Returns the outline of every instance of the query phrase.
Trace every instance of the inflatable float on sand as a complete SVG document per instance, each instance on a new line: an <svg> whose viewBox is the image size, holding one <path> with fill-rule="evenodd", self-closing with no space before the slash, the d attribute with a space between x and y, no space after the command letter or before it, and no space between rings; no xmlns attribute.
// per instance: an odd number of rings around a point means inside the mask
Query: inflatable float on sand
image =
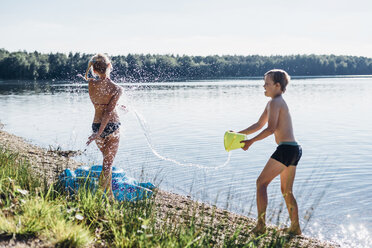
<svg viewBox="0 0 372 248"><path fill-rule="evenodd" d="M112 187L115 198L119 201L134 201L146 199L151 197L155 188L153 184L149 182L145 183L139 183L136 179L126 176L125 171L119 168L112 167ZM73 171L69 169L65 169L59 176L59 183L68 193L73 194L78 191L81 186L85 186L94 192L97 190L99 177L102 170L102 165L93 165L92 167L86 166L82 166Z"/></svg>

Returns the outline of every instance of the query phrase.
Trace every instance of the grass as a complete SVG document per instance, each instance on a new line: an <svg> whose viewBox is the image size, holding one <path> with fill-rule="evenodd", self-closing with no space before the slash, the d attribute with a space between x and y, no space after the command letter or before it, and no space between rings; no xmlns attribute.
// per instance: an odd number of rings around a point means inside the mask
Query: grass
<svg viewBox="0 0 372 248"><path fill-rule="evenodd" d="M52 245L67 247L79 247L87 245L93 241L93 237L88 227L71 219L65 212L63 198L52 195L52 188L48 189L43 180L34 177L29 168L29 163L18 159L17 155L0 148L0 224L0 234L3 236L12 236L26 238L30 238L37 237Z"/></svg>
<svg viewBox="0 0 372 248"><path fill-rule="evenodd" d="M213 206L207 210L196 203L190 205L186 208L176 208L172 211L165 211L158 205L154 198L134 203L128 202L110 202L98 192L94 194L82 187L76 195L70 196L57 189L56 185L47 185L45 178L35 177L32 172L28 161L20 159L18 155L0 147L0 237L12 237L16 239L39 239L48 245L59 247L215 247L269 247L298 246L289 236L280 236L275 229L263 235L257 237L249 233L250 226L245 219L237 219L232 225L227 211L222 217Z"/></svg>

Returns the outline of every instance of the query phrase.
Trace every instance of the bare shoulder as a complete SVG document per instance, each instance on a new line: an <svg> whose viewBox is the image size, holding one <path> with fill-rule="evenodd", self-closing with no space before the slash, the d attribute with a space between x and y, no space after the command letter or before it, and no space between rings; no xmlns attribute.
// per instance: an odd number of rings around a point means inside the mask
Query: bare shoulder
<svg viewBox="0 0 372 248"><path fill-rule="evenodd" d="M286 104L283 98L281 97L277 97L269 101L267 107L268 105L268 108L272 109L276 108L274 109L279 109L285 106L286 106Z"/></svg>
<svg viewBox="0 0 372 248"><path fill-rule="evenodd" d="M107 81L107 82L111 87L116 88L121 87L119 85L110 79L108 80Z"/></svg>
<svg viewBox="0 0 372 248"><path fill-rule="evenodd" d="M88 85L95 85L99 83L101 81L93 78L89 78L88 83Z"/></svg>
<svg viewBox="0 0 372 248"><path fill-rule="evenodd" d="M270 108L276 107L280 105L281 103L281 101L277 98L275 98L269 101L267 106Z"/></svg>
<svg viewBox="0 0 372 248"><path fill-rule="evenodd" d="M112 93L115 94L119 93L120 95L123 91L123 88L121 86L114 82L110 79L109 81L108 79L108 83L110 87Z"/></svg>

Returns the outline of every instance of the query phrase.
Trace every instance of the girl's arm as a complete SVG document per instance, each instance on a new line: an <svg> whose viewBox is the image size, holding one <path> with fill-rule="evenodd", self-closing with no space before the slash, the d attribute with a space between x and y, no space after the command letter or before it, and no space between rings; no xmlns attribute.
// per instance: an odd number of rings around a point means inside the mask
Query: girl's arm
<svg viewBox="0 0 372 248"><path fill-rule="evenodd" d="M87 142L86 143L87 146L94 140L101 135L109 121L114 110L119 99L123 92L122 88L120 86L116 85L115 86L115 91L106 108L103 115L100 127L97 133L94 133L89 137Z"/></svg>
<svg viewBox="0 0 372 248"><path fill-rule="evenodd" d="M99 130L98 129L97 135L100 136L104 130L106 126L110 120L112 114L116 106L119 99L123 92L122 88L121 87L116 85L116 88L114 94L108 104L104 112Z"/></svg>

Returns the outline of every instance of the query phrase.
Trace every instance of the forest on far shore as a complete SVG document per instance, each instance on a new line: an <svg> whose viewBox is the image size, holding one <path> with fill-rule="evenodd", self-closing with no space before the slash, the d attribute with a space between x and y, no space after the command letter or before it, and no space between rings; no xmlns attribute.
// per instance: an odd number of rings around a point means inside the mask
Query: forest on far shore
<svg viewBox="0 0 372 248"><path fill-rule="evenodd" d="M372 58L353 56L319 55L262 56L258 55L243 56L235 55L192 56L182 55L129 54L128 55L110 56L114 69L111 75L114 80L129 82L143 82L181 80L212 79L235 78L261 76L267 71L274 68L284 69L292 76L321 76L344 75L372 75ZM74 80L77 74L84 74L92 54L72 53L67 54L61 53L51 53L47 54L36 52L28 52L24 51L10 52L4 49L0 49L0 79L33 80L39 79L56 80Z"/></svg>

